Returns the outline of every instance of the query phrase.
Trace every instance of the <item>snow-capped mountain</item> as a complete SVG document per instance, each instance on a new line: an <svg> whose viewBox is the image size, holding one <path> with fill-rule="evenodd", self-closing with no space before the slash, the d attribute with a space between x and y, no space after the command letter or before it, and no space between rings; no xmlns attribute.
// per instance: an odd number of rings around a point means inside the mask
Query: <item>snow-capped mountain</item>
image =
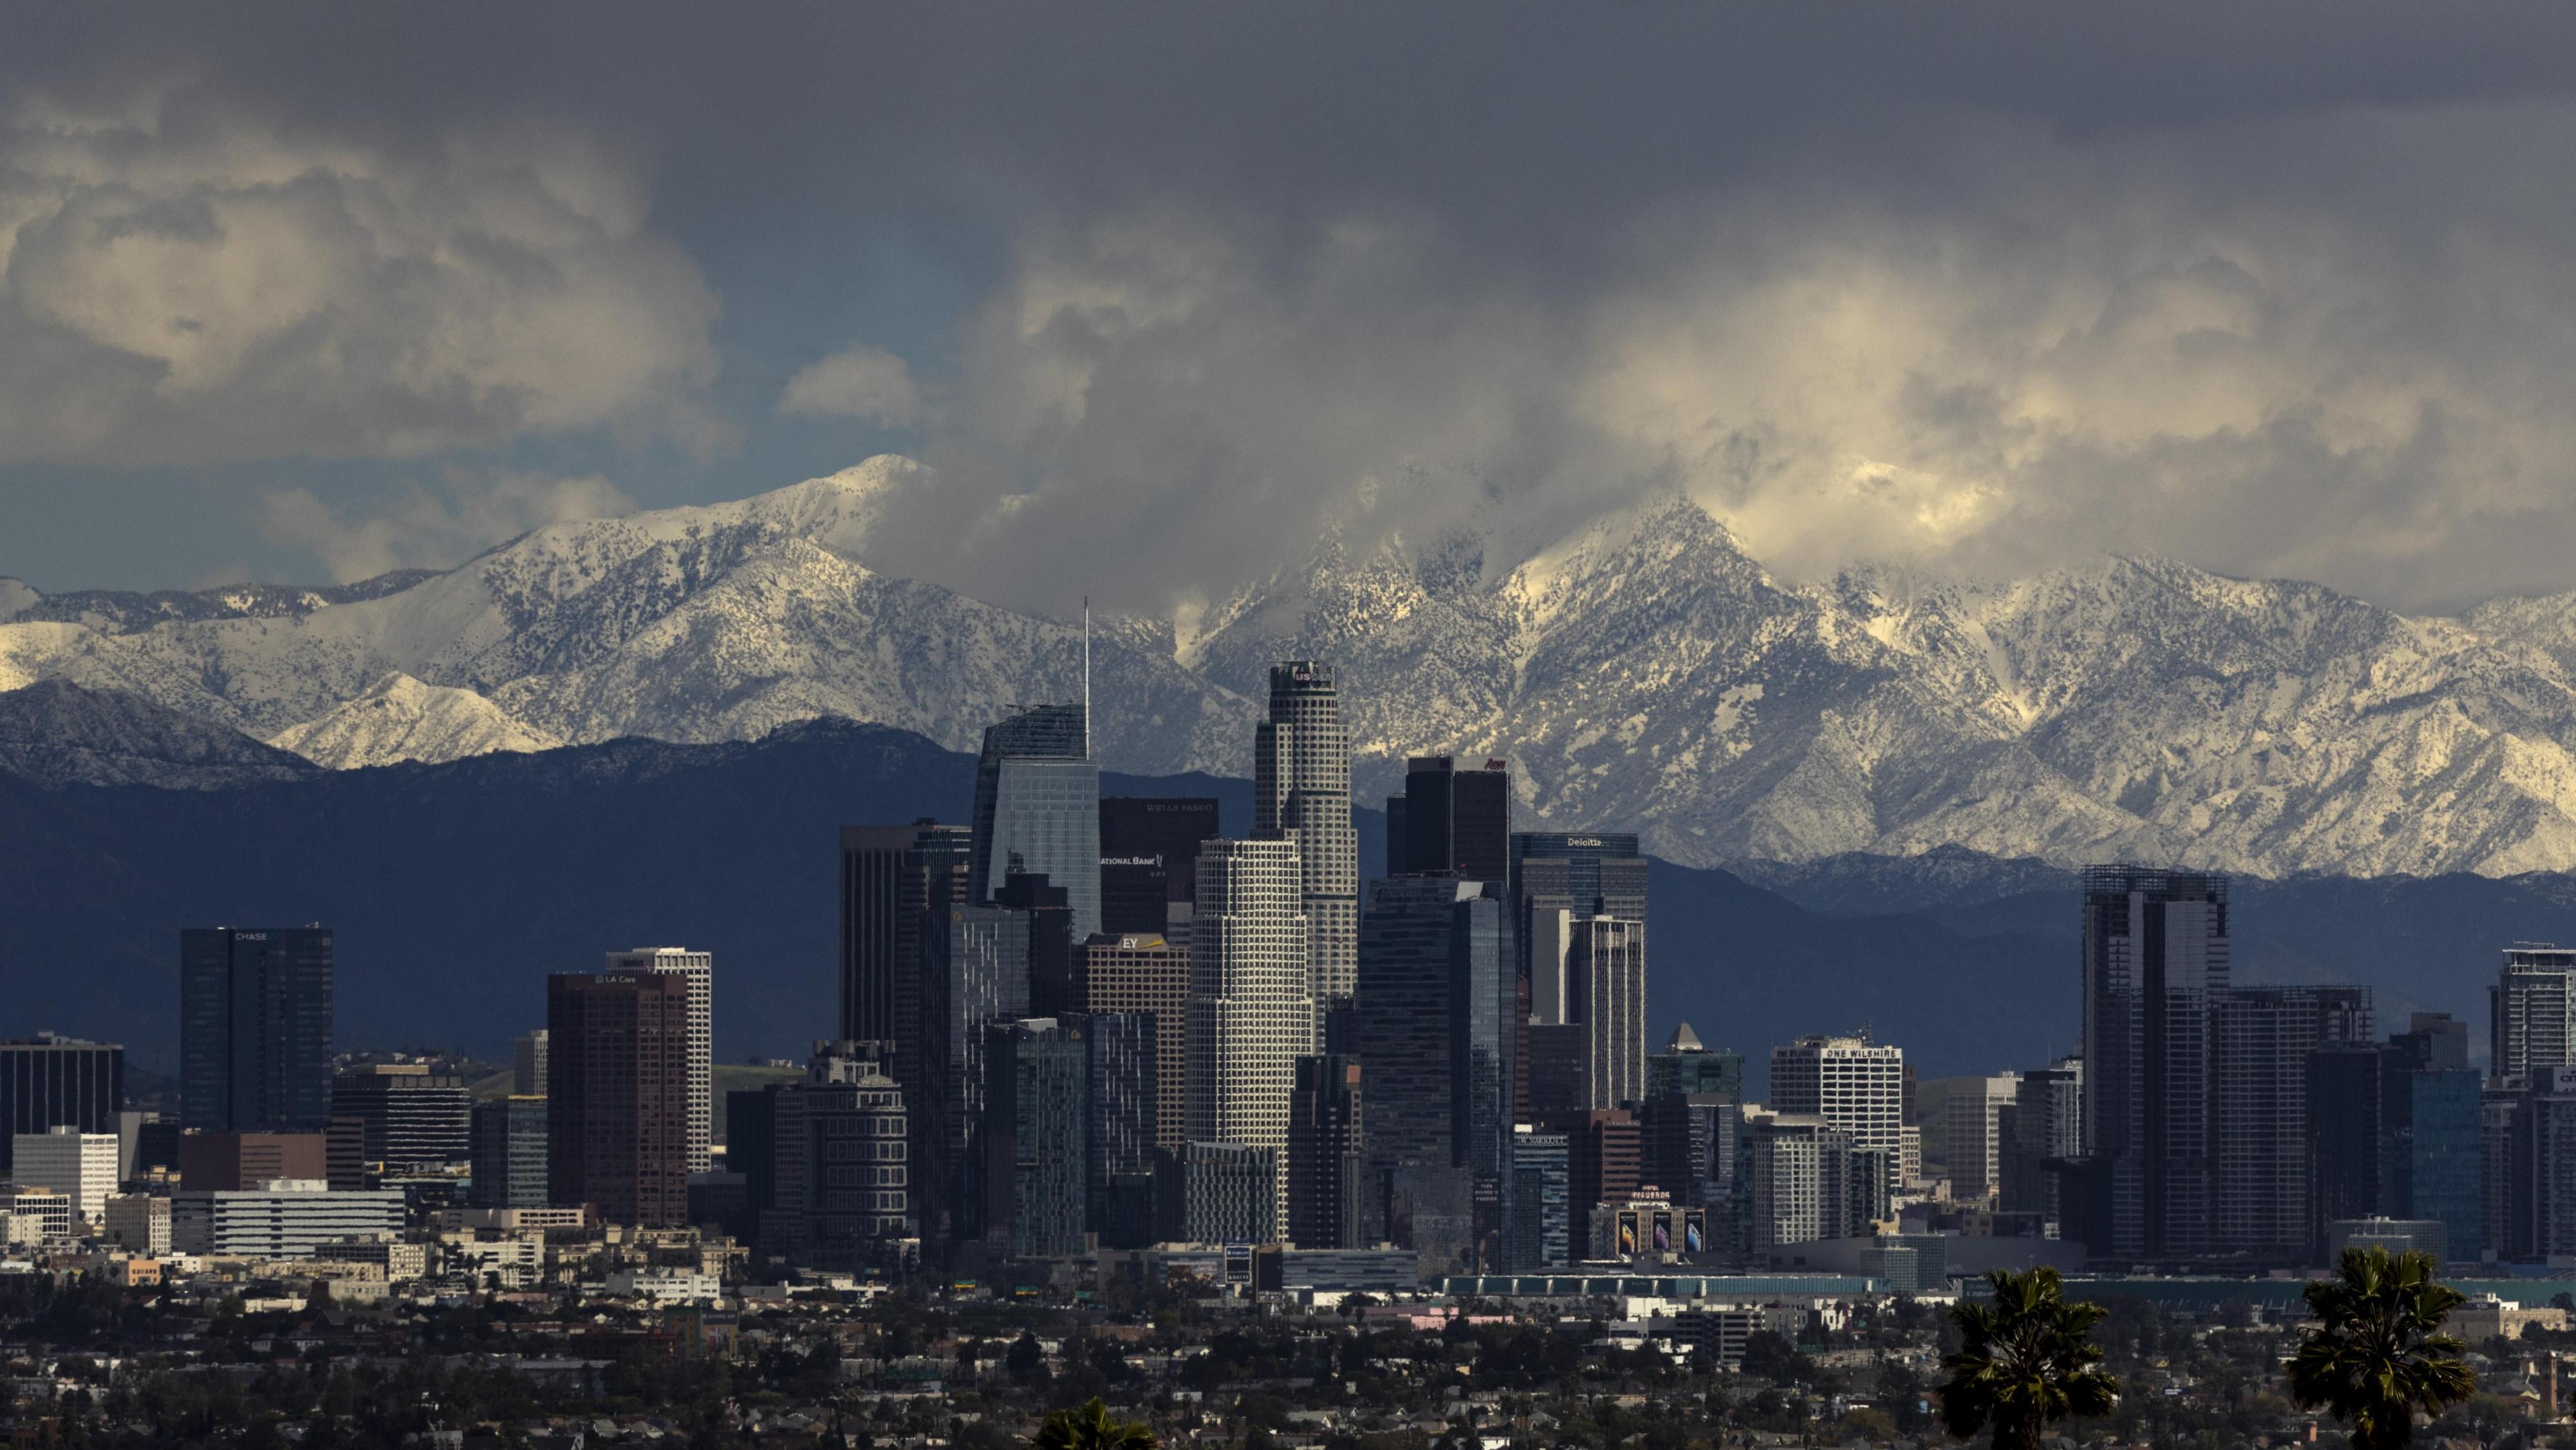
<svg viewBox="0 0 2576 1450"><path fill-rule="evenodd" d="M366 692L309 721L288 728L266 742L324 767L343 769L400 760L440 762L499 752L535 752L563 743L509 716L491 701L466 688L428 685L398 671L387 674Z"/></svg>
<svg viewBox="0 0 2576 1450"><path fill-rule="evenodd" d="M2011 582L1969 583L1869 567L1806 587L1775 580L1703 509L1675 498L1605 519L1529 559L1490 559L1476 533L1360 550L1337 542L1187 620L1105 620L1095 651L1095 736L1105 762L1129 771L1246 773L1251 723L1270 661L1305 655L1338 663L1365 794L1393 785L1407 753L1510 757L1529 819L1642 830L1656 852L1689 864L1925 851L1945 844L2066 864L2112 856L2183 861L2259 873L2576 869L2576 598L2498 601L2457 619L2405 617L2311 584L2232 580L2168 561L2126 558ZM396 576L336 590L246 588L191 595L44 595L0 579L0 689L55 678L120 689L343 767L642 735L677 741L747 740L781 723L830 714L898 726L966 751L1013 704L1071 697L1080 687L1079 625L1023 615L867 566L869 529L888 490L919 481L919 465L884 457L839 474L728 504L545 527L445 574Z"/></svg>
<svg viewBox="0 0 2576 1450"><path fill-rule="evenodd" d="M688 742L754 738L781 724L830 714L902 727L957 749L975 749L984 726L1019 703L1068 698L1081 690L1081 628L999 609L933 585L883 576L856 561L882 490L900 485L918 466L886 459L734 503L548 526L449 572L339 591L225 590L202 596L31 596L0 617L0 690L51 676L135 694L257 737L314 745L335 766L443 759L516 740L582 743L634 735ZM1158 771L1235 758L1249 733L1247 706L1172 660L1169 630L1122 624L1102 630L1094 647L1095 690L1109 700L1101 743L1109 757ZM354 720L344 711L395 672L438 689L442 715L477 719L476 729L387 729L402 713L365 706Z"/></svg>
<svg viewBox="0 0 2576 1450"><path fill-rule="evenodd" d="M89 691L65 679L50 679L0 694L0 772L49 791L75 785L142 785L181 790L213 790L318 776L322 774L310 760L262 744L225 727L185 716L130 694Z"/></svg>

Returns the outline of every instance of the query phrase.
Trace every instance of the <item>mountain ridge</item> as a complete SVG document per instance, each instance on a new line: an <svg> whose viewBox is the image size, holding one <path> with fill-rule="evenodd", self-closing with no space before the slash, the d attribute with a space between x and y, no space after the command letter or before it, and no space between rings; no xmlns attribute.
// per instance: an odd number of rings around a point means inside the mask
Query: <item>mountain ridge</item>
<svg viewBox="0 0 2576 1450"><path fill-rule="evenodd" d="M1093 643L1095 736L1104 764L1141 773L1240 773L1271 661L1315 656L1339 667L1361 796L1395 788L1409 754L1509 757L1530 823L1640 831L1658 854L1696 866L1965 849L2068 866L2110 857L2194 864L2257 876L2515 874L2576 867L2576 595L2493 601L2456 618L2409 617L2311 583L2233 579L2170 560L2128 555L2008 581L1970 581L1869 564L1808 584L1775 579L1708 510L1676 494L1611 513L1536 551L1508 557L1473 522L1415 542L1342 536L1182 618L1104 618ZM188 596L39 595L0 588L0 691L45 678L136 694L178 714L268 740L303 740L336 768L637 735L685 743L756 738L783 724L830 715L881 722L963 751L1014 705L1074 697L1083 682L1081 629L887 572L868 545L889 498L936 483L923 465L887 455L832 475L727 503L544 526L459 566L320 591L266 585Z"/></svg>
<svg viewBox="0 0 2576 1450"><path fill-rule="evenodd" d="M0 772L41 789L59 790L78 785L138 785L181 790L213 790L295 779L317 772L317 765L291 752L276 749L225 728L199 721L129 693L87 690L67 679L48 679L0 695Z"/></svg>

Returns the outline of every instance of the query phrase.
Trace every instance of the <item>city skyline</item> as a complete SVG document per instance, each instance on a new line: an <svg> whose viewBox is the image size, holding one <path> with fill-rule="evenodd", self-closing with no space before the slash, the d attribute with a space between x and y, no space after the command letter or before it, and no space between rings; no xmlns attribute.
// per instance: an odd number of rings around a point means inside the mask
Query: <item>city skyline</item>
<svg viewBox="0 0 2576 1450"><path fill-rule="evenodd" d="M1387 1244L1429 1269L1543 1268L1577 1254L1699 1253L1751 1266L1806 1243L1898 1238L1980 1213L1980 1231L2164 1265L2295 1262L2342 1222L2423 1220L2443 1243L2542 1252L2576 1213L2550 1185L2571 1050L2568 954L2520 943L2503 951L2490 1030L2516 1054L2489 1078L2484 1119L2465 1114L2469 1025L2423 1012L2381 1043L2368 987L2261 985L2235 975L2227 877L2123 865L2086 873L2078 1055L1928 1083L1924 1113L1902 1045L1822 1031L1770 1047L1767 1089L1750 1095L1741 1054L1707 1048L1686 1022L1650 1051L1648 874L1633 835L1512 830L1509 761L1416 757L1387 809L1387 866L1355 903L1348 966L1317 945L1355 865L1339 724L1290 696L1254 734L1251 832L1225 838L1218 801L1105 796L1082 747L1079 706L1023 709L989 733L964 825L841 826L841 1003L817 1027L876 1026L875 1040L818 1039L803 1077L714 1098L710 1083L720 978L710 953L671 946L605 952L599 973L549 976L544 1030L519 1033L506 1095L469 1106L463 1081L415 1060L331 1067L326 1125L292 1106L327 1066L330 928L190 930L180 952L201 1081L254 1106L218 1123L189 1113L176 1236L215 1243L261 1201L324 1225L339 1209L293 1199L455 1174L481 1209L579 1211L648 1228L725 1222L756 1252L806 1263L975 1266L1210 1233L1319 1251ZM59 1178L94 1222L142 1138L120 1110L115 1132L19 1138L38 1189ZM1120 911L1156 918L1164 931L1078 932L1071 902L1136 867ZM2362 1083L2376 1114L2349 1132L2310 1106ZM1295 660L1273 682L1336 688L1329 663ZM1193 898L1181 912L1168 884L1186 847ZM1019 761L1082 774L1013 784ZM1299 732L1319 734L1321 766L1296 765Z"/></svg>
<svg viewBox="0 0 2576 1450"><path fill-rule="evenodd" d="M0 1384L0 1442L17 1450L1099 1450L2328 1450L2413 1437L2428 1450L2570 1450L2575 1437L2576 1022L2576 148L2576 11L2544 4L1770 5L779 6L599 0L465 7L21 6L0 32Z"/></svg>

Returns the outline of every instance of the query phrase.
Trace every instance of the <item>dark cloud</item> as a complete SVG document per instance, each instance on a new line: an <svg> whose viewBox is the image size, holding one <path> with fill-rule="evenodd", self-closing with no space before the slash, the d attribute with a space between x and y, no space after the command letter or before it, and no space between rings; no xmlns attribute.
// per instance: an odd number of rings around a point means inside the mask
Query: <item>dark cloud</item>
<svg viewBox="0 0 2576 1450"><path fill-rule="evenodd" d="M2243 120L2520 101L2567 94L2576 14L2539 4L2483 7L2473 16L2412 5L2072 7L2034 3L1981 6L1212 6L706 7L691 5L171 8L21 13L1 65L18 88L97 89L172 69L215 75L335 127L387 135L489 113L569 112L650 144L673 197L737 204L750 224L798 198L859 207L938 196L962 207L1095 209L1177 192L1271 208L1427 201L1530 222L1566 217L1569 201L1622 206L1708 183L1832 170L1886 185L1938 161L1924 185L1947 186L1956 141L1981 118L2030 122L2077 137L2135 131L2201 134Z"/></svg>
<svg viewBox="0 0 2576 1450"><path fill-rule="evenodd" d="M331 348L384 358L335 389L304 386L290 345L262 410L203 408L201 425L259 426L227 450L422 451L547 428L631 428L640 411L720 434L703 342L732 374L806 381L780 423L782 382L729 408L750 433L849 417L905 425L940 479L890 516L880 561L1030 602L1077 588L1112 554L1158 561L1107 586L1138 606L1222 591L1331 529L1419 538L1478 511L1522 546L1645 491L1682 486L1727 512L1759 553L1798 573L1877 553L1981 570L2038 567L2117 547L2174 552L2217 567L2304 572L2402 604L2552 586L2576 532L2565 394L2576 256L2576 12L2549 6L2260 5L1202 6L727 7L613 5L24 11L0 57L0 85L28 116L102 114L178 87L324 169L333 188L382 174L443 178L442 197L484 186L514 146L584 158L567 214L625 219L526 273L459 258L443 292L371 297ZM990 250L984 296L899 360L887 336L799 337L785 311L691 311L673 276L760 276L839 227ZM495 295L486 281L548 270L645 326L643 344L598 332L606 357L657 360L626 386L585 393L500 367L493 389L411 387L403 352ZM51 377L86 342L98 436L139 437L112 400L166 387L115 317L0 340L0 373ZM222 169L172 182L160 200L203 208L245 189ZM710 469L705 491L732 494L785 481Z"/></svg>

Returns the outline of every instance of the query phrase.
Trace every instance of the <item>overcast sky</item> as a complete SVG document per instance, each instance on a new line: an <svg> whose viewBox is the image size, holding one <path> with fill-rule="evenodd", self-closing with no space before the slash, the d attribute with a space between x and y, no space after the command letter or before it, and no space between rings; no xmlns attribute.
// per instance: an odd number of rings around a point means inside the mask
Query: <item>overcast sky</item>
<svg viewBox="0 0 2576 1450"><path fill-rule="evenodd" d="M869 562L1035 608L1081 593L1157 610L1306 554L1328 529L1364 539L1482 527L1496 566L1642 494L1684 489L1730 521L1756 557L1800 579L1867 557L1990 576L2152 551L2234 573L2311 578L2410 610L2576 585L2576 12L2559 5L1368 5L16 7L0 17L0 570L50 590L340 578L456 561L539 521L751 494L896 450L937 470L891 507Z"/></svg>

